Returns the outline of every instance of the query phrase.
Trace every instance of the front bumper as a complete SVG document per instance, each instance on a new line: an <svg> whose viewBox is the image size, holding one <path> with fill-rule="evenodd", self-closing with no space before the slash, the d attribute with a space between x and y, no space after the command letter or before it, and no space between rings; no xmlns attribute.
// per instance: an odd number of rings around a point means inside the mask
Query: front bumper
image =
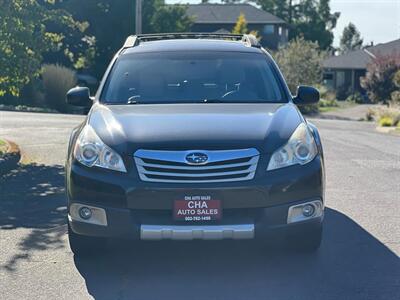
<svg viewBox="0 0 400 300"><path fill-rule="evenodd" d="M67 165L67 180L68 210L74 202L104 209L107 216L107 225L103 226L81 222L70 218L70 226L75 233L83 235L139 239L156 239L163 238L184 239L201 238L205 239L226 238L259 238L272 234L296 230L309 226L321 223L323 218L319 217L307 221L288 224L287 220L289 207L311 201L324 199L324 169L322 160L318 155L312 162L303 166L295 166L266 173L264 165L260 164L254 180L240 182L207 184L158 184L141 182L134 170L126 174L103 170L87 168L73 161ZM179 200L188 195L209 195L214 199L221 200L223 211L223 220L205 223L184 223L172 220L172 211L174 200ZM148 238L151 229L156 231L152 238ZM247 233L243 234L237 233L244 229ZM190 228L186 226L199 226ZM236 225L239 230L234 230Z"/></svg>
<svg viewBox="0 0 400 300"><path fill-rule="evenodd" d="M264 239L270 236L283 236L288 235L305 230L311 226L320 225L323 219L323 215L305 221L288 224L284 220L278 221L277 220L286 217L290 206L308 202L308 201L293 203L268 208L258 209L260 214L258 218L252 220L243 218L239 219L235 222L231 221L232 224L223 224L224 222L217 224L189 224L185 223L173 224L167 221L163 223L162 218L156 222L146 223L141 223L139 218L135 218L135 213L128 209L102 208L106 211L107 217L107 226L96 225L74 220L69 216L70 226L75 233L83 235L116 238L151 240L159 240L163 239L182 240L202 239L207 240L230 239L253 239L251 238Z"/></svg>

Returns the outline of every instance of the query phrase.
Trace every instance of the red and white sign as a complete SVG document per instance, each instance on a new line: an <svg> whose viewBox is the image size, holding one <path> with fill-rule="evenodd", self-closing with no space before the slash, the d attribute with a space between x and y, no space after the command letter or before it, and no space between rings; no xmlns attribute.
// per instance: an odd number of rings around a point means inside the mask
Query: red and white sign
<svg viewBox="0 0 400 300"><path fill-rule="evenodd" d="M176 200L174 203L174 219L182 221L205 221L220 220L222 216L222 211L221 204L220 200L212 200L210 196L185 196L185 200Z"/></svg>

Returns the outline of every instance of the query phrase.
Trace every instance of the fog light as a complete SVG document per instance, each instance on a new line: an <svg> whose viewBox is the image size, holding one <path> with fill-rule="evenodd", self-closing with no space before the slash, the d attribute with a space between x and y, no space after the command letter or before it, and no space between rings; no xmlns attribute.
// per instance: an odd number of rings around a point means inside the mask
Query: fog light
<svg viewBox="0 0 400 300"><path fill-rule="evenodd" d="M314 205L310 204L306 204L308 205L303 206L302 210L302 214L306 217L310 217L314 215L315 211L315 209Z"/></svg>
<svg viewBox="0 0 400 300"><path fill-rule="evenodd" d="M288 224L293 223L312 220L312 219L319 218L323 217L324 211L324 206L322 201L320 200L316 200L305 203L299 204L289 207L287 221Z"/></svg>
<svg viewBox="0 0 400 300"><path fill-rule="evenodd" d="M76 221L77 222L82 222L97 225L103 226L107 226L107 217L105 209L84 204L77 203L73 203L70 205L68 217L70 222Z"/></svg>
<svg viewBox="0 0 400 300"><path fill-rule="evenodd" d="M79 215L82 219L86 220L90 219L92 215L92 210L87 207L81 207L79 210Z"/></svg>

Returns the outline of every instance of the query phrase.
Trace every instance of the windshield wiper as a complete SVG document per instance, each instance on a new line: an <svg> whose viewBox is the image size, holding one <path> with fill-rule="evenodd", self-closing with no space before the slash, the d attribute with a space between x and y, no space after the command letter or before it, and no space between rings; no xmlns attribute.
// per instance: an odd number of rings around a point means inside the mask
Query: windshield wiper
<svg viewBox="0 0 400 300"><path fill-rule="evenodd" d="M138 104L140 103L136 100L137 96L135 96L128 98L128 99L126 104L130 104L135 105L133 104Z"/></svg>

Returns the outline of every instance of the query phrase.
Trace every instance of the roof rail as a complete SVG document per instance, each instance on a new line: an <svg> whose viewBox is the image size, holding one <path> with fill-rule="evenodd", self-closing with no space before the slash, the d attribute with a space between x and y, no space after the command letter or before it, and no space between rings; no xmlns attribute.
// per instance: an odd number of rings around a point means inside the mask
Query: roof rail
<svg viewBox="0 0 400 300"><path fill-rule="evenodd" d="M122 48L123 49L124 49L136 46L139 44L139 40L138 40L137 36L133 35L131 36L129 36L126 40Z"/></svg>
<svg viewBox="0 0 400 300"><path fill-rule="evenodd" d="M208 33L200 33L193 32L189 33L167 33L145 34L129 36L126 40L121 50L132 47L138 46L142 42L173 39L215 39L226 40L241 41L250 47L262 48L261 47L260 43L254 35L248 34L240 35L242 34Z"/></svg>

